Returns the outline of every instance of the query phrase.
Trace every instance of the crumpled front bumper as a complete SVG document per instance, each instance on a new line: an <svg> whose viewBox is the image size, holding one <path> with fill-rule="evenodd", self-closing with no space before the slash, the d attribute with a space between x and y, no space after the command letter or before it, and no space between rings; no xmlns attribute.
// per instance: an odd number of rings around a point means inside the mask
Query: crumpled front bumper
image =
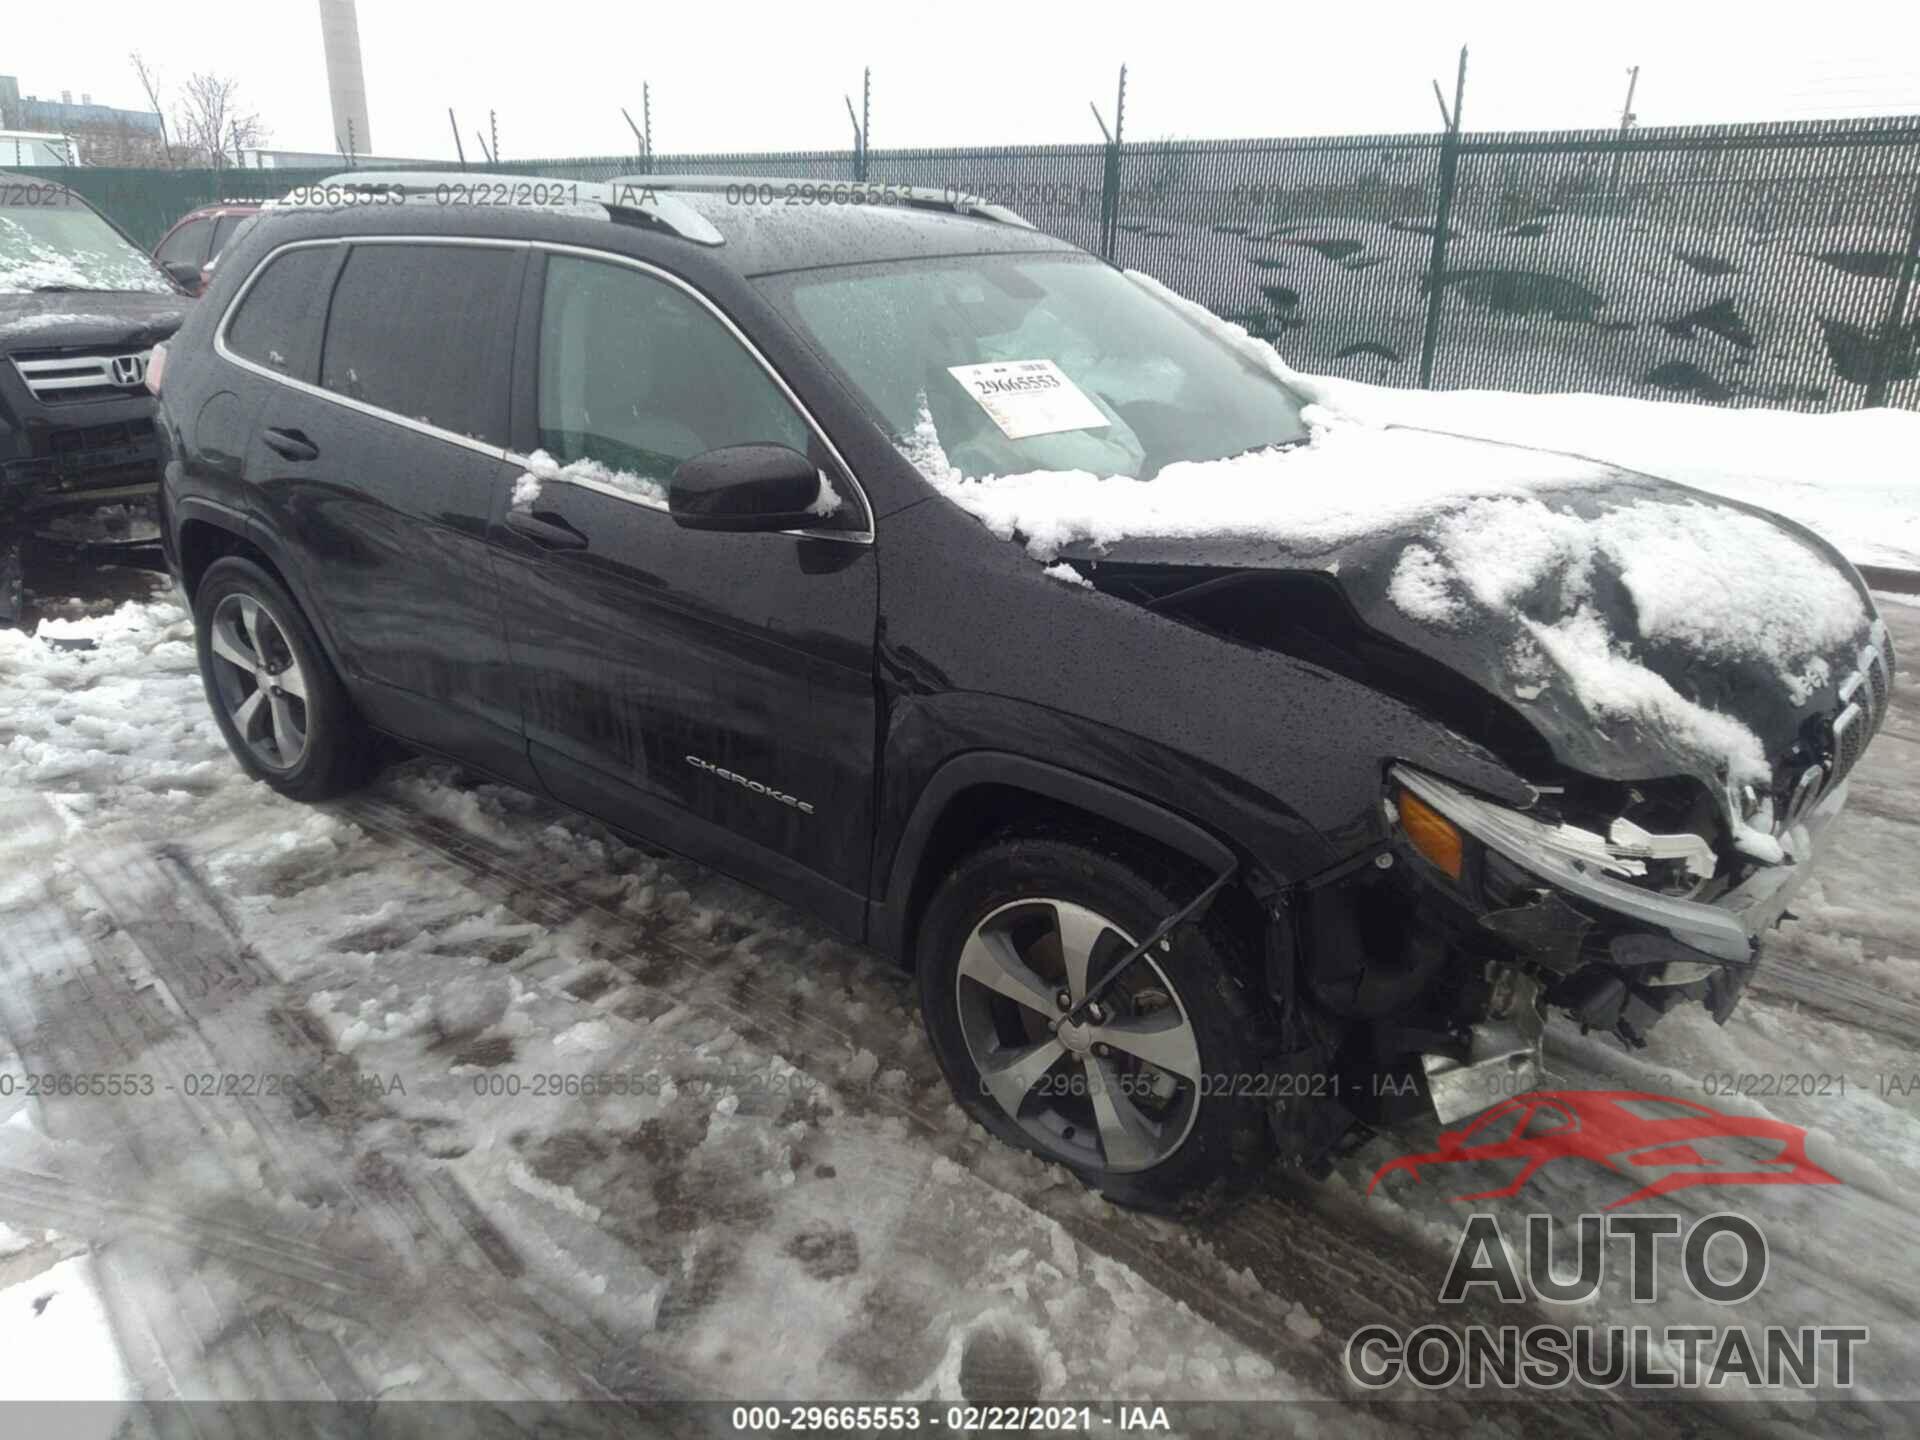
<svg viewBox="0 0 1920 1440"><path fill-rule="evenodd" d="M1404 766L1393 768L1393 778L1478 841L1586 908L1594 908L1659 932L1698 954L1703 968L1750 963L1759 935L1777 923L1808 876L1822 837L1844 807L1849 789L1845 782L1836 786L1779 837L1792 862L1760 869L1741 884L1708 902L1661 895L1603 873L1598 866L1541 849L1529 833L1536 821ZM1667 984L1699 977L1672 975Z"/></svg>

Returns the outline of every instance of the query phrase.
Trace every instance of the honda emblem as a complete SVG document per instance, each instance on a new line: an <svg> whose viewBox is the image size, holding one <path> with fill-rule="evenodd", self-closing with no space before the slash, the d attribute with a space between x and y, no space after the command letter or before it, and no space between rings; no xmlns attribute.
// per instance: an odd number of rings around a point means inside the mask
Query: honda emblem
<svg viewBox="0 0 1920 1440"><path fill-rule="evenodd" d="M147 364L147 356L140 354L131 354L114 357L111 362L112 375L116 383L125 387L131 387L139 385L144 381Z"/></svg>

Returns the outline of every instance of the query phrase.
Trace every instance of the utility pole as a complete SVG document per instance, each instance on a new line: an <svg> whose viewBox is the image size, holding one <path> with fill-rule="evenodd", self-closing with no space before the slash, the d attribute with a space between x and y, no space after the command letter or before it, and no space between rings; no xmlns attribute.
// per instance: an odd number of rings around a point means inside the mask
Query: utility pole
<svg viewBox="0 0 1920 1440"><path fill-rule="evenodd" d="M1100 216L1102 257L1112 263L1117 227L1120 173L1120 149L1123 136L1127 65L1123 63L1120 68L1117 88L1115 122L1110 131L1095 102L1089 101L1089 107L1106 141Z"/></svg>
<svg viewBox="0 0 1920 1440"><path fill-rule="evenodd" d="M854 158L855 180L865 181L867 168L867 125L870 117L871 71L868 67L863 70L863 102L860 114L855 115L850 95L844 97L854 137Z"/></svg>
<svg viewBox="0 0 1920 1440"><path fill-rule="evenodd" d="M453 108L449 107L447 113L455 142L458 161L462 171L466 170L466 163L464 155L464 148L460 138Z"/></svg>
<svg viewBox="0 0 1920 1440"><path fill-rule="evenodd" d="M1617 197L1619 190L1627 137L1637 118L1632 109L1640 67L1634 64L1628 71L1629 81L1618 127L1618 147L1615 153L1609 187L1610 197Z"/></svg>
<svg viewBox="0 0 1920 1440"><path fill-rule="evenodd" d="M1447 246L1457 173L1468 49L1464 46L1460 50L1453 107L1450 112L1435 79L1434 90L1446 129L1442 138L1438 183L1439 192L1428 274L1428 306L1423 336L1421 360L1421 387L1432 389L1434 364L1447 275Z"/></svg>

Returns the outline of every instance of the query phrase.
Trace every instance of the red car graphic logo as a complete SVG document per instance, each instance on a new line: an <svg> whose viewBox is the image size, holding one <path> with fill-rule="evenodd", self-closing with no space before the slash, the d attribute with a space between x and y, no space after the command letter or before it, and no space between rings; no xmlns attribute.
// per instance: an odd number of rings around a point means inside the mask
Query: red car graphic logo
<svg viewBox="0 0 1920 1440"><path fill-rule="evenodd" d="M1467 1202L1515 1195L1542 1166L1563 1158L1587 1159L1632 1180L1645 1180L1638 1189L1602 1207L1610 1209L1696 1185L1822 1185L1843 1183L1807 1158L1804 1128L1768 1118L1729 1115L1694 1101L1641 1091L1531 1091L1505 1100L1462 1127L1440 1132L1437 1150L1393 1159L1374 1172L1368 1194L1390 1174L1403 1171L1419 1182L1423 1167L1488 1162L1519 1162L1518 1172L1506 1186L1452 1198Z"/></svg>

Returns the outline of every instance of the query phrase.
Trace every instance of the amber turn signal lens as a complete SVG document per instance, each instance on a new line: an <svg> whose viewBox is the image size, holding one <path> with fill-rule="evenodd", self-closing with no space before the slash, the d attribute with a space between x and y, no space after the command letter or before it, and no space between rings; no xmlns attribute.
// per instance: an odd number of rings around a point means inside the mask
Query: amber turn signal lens
<svg viewBox="0 0 1920 1440"><path fill-rule="evenodd" d="M1398 792L1397 804L1401 826L1415 849L1437 868L1456 881L1460 878L1463 860L1463 841L1458 828L1417 797L1403 789Z"/></svg>

